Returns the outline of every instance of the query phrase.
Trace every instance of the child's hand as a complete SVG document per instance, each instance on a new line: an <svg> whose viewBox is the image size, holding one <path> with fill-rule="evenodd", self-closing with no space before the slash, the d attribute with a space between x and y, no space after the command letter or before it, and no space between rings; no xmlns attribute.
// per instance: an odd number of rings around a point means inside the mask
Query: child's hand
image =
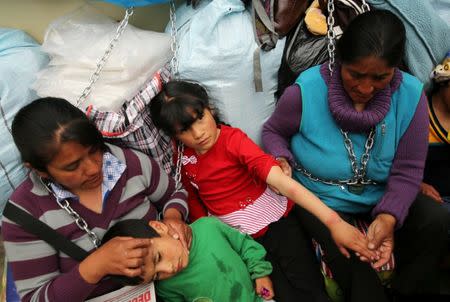
<svg viewBox="0 0 450 302"><path fill-rule="evenodd" d="M350 257L350 253L347 250L347 248L356 252L360 259L364 259L369 262L377 260L377 253L373 251L368 248L368 239L356 228L340 218L339 217L339 221L337 221L331 225L329 227L331 235L335 242L341 253L348 258Z"/></svg>
<svg viewBox="0 0 450 302"><path fill-rule="evenodd" d="M255 279L255 290L257 294L263 298L263 299L268 300L272 299L274 297L274 293L272 284L271 279L267 276Z"/></svg>

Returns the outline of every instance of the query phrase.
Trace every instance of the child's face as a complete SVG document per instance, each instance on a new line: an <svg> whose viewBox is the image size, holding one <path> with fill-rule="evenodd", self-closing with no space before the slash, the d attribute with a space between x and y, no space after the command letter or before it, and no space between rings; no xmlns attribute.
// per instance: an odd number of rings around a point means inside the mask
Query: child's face
<svg viewBox="0 0 450 302"><path fill-rule="evenodd" d="M190 128L181 130L176 136L179 140L187 146L194 149L199 154L203 154L207 152L216 142L220 131L217 127L216 122L210 110L205 107L204 113L202 118L197 118Z"/></svg>
<svg viewBox="0 0 450 302"><path fill-rule="evenodd" d="M161 237L152 238L150 247L149 248L149 252L145 260L145 270L143 278L145 283L155 280L161 280L169 278L175 275L184 269L188 265L189 259L189 253L187 249L183 247L181 243L178 239L174 239L168 232L168 227L160 221L151 221L150 224L158 233Z"/></svg>

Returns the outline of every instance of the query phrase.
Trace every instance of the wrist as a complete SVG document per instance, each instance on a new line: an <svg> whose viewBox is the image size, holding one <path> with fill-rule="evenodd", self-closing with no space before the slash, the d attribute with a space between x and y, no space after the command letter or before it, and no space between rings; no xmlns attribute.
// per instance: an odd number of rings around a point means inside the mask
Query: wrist
<svg viewBox="0 0 450 302"><path fill-rule="evenodd" d="M163 219L176 219L183 220L182 214L176 209L174 208L170 208L166 210L163 215Z"/></svg>
<svg viewBox="0 0 450 302"><path fill-rule="evenodd" d="M382 220L384 222L389 226L393 228L395 227L397 221L395 217L395 216L392 215L387 213L381 213L376 216L376 219Z"/></svg>
<svg viewBox="0 0 450 302"><path fill-rule="evenodd" d="M95 257L95 252L94 252L85 259L79 264L79 272L81 276L87 283L91 284L95 284L99 282L103 277L107 275L108 274L103 271L104 267L105 266L101 264L101 261L99 261L99 257Z"/></svg>
<svg viewBox="0 0 450 302"><path fill-rule="evenodd" d="M325 224L327 228L331 230L334 226L342 221L342 219L336 212L332 211L330 213L325 220L324 223Z"/></svg>

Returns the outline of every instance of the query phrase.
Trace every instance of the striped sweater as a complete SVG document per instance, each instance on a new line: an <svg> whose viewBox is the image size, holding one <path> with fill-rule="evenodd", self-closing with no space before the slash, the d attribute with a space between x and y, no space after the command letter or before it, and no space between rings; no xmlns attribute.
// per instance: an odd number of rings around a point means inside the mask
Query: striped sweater
<svg viewBox="0 0 450 302"><path fill-rule="evenodd" d="M116 289L117 285L105 279L97 284L88 284L82 278L78 269L79 263L66 255L59 252L45 242L26 232L21 227L3 217L2 232L8 262L11 267L18 291L22 301L81 301ZM158 211L164 211L169 208L177 208L186 218L187 212L186 196L185 191L177 191L173 179L168 176L153 159L140 152L108 145L111 153L127 166L122 175L108 196L102 213L98 214L86 208L76 201L71 203L72 208L85 219L90 229L94 231L101 240L108 228L120 220L134 218L142 218L148 220L155 220L158 216ZM12 195L9 201L30 213L62 234L87 251L93 251L93 246L86 233L78 228L73 219L62 209L57 204L53 196L48 193L34 173L30 173L30 177L20 185Z"/></svg>

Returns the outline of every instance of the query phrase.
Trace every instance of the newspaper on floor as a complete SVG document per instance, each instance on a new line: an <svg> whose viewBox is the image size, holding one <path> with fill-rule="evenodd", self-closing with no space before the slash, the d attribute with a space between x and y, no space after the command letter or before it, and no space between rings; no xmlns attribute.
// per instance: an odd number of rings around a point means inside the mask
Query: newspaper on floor
<svg viewBox="0 0 450 302"><path fill-rule="evenodd" d="M152 283L144 284L136 286L127 286L115 291L86 301L87 302L156 302L156 298L154 285L152 281Z"/></svg>

